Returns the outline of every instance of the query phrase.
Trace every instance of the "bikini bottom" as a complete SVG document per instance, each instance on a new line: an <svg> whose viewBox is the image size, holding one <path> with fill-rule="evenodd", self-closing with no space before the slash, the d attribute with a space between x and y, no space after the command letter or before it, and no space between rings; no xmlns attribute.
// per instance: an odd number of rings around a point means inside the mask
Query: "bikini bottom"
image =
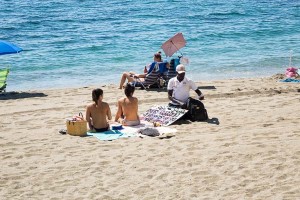
<svg viewBox="0 0 300 200"><path fill-rule="evenodd" d="M140 120L125 120L127 119L123 120L123 122L122 123L126 126L135 126L140 124Z"/></svg>
<svg viewBox="0 0 300 200"><path fill-rule="evenodd" d="M108 131L109 130L109 126L105 128L99 128L99 129L94 127L95 131L97 132L101 132Z"/></svg>

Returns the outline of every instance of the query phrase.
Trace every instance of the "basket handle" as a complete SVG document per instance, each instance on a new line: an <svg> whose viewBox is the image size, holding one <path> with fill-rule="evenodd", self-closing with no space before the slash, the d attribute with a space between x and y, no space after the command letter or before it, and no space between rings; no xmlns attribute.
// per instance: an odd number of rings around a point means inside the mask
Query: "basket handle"
<svg viewBox="0 0 300 200"><path fill-rule="evenodd" d="M84 119L82 112L78 112L80 113L78 115L82 117L83 121Z"/></svg>

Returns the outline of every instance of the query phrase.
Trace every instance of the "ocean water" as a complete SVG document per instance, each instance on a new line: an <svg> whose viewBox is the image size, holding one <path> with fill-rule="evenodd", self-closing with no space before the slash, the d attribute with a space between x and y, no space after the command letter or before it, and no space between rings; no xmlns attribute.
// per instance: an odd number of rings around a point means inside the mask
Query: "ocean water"
<svg viewBox="0 0 300 200"><path fill-rule="evenodd" d="M9 67L11 71L8 78L7 91L76 87L92 85L117 84L123 71L128 71L142 72L144 66L152 61L153 54L161 49L162 43L178 32L182 32L188 44L173 56L175 57L182 54L190 59L190 63L187 67L187 76L197 81L247 77L262 77L284 72L289 63L290 56L292 53L292 64L300 68L300 0L218 0L214 1L200 0L152 0L148 1L140 0L117 0L113 1L103 0L57 0L51 1L33 0L1 0L0 9L0 39L12 42L22 47L24 51L18 54L4 55L0 56L0 68Z"/></svg>

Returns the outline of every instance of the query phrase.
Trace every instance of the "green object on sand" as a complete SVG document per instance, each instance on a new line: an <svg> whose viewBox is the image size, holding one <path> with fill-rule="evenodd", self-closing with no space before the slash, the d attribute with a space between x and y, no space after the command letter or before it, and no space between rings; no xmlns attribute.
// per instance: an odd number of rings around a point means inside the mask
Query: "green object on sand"
<svg viewBox="0 0 300 200"><path fill-rule="evenodd" d="M0 92L5 92L6 88L7 83L6 85L6 83L7 77L9 73L9 69L0 69Z"/></svg>

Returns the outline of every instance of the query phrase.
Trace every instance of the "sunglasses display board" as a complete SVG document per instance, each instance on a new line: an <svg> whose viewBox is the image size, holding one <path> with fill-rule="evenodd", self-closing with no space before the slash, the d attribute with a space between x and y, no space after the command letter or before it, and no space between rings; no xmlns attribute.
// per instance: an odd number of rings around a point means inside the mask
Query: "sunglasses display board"
<svg viewBox="0 0 300 200"><path fill-rule="evenodd" d="M167 126L173 123L182 117L188 111L184 109L177 108L166 106L153 106L143 114L144 120L153 123L158 123L162 125L163 126Z"/></svg>

